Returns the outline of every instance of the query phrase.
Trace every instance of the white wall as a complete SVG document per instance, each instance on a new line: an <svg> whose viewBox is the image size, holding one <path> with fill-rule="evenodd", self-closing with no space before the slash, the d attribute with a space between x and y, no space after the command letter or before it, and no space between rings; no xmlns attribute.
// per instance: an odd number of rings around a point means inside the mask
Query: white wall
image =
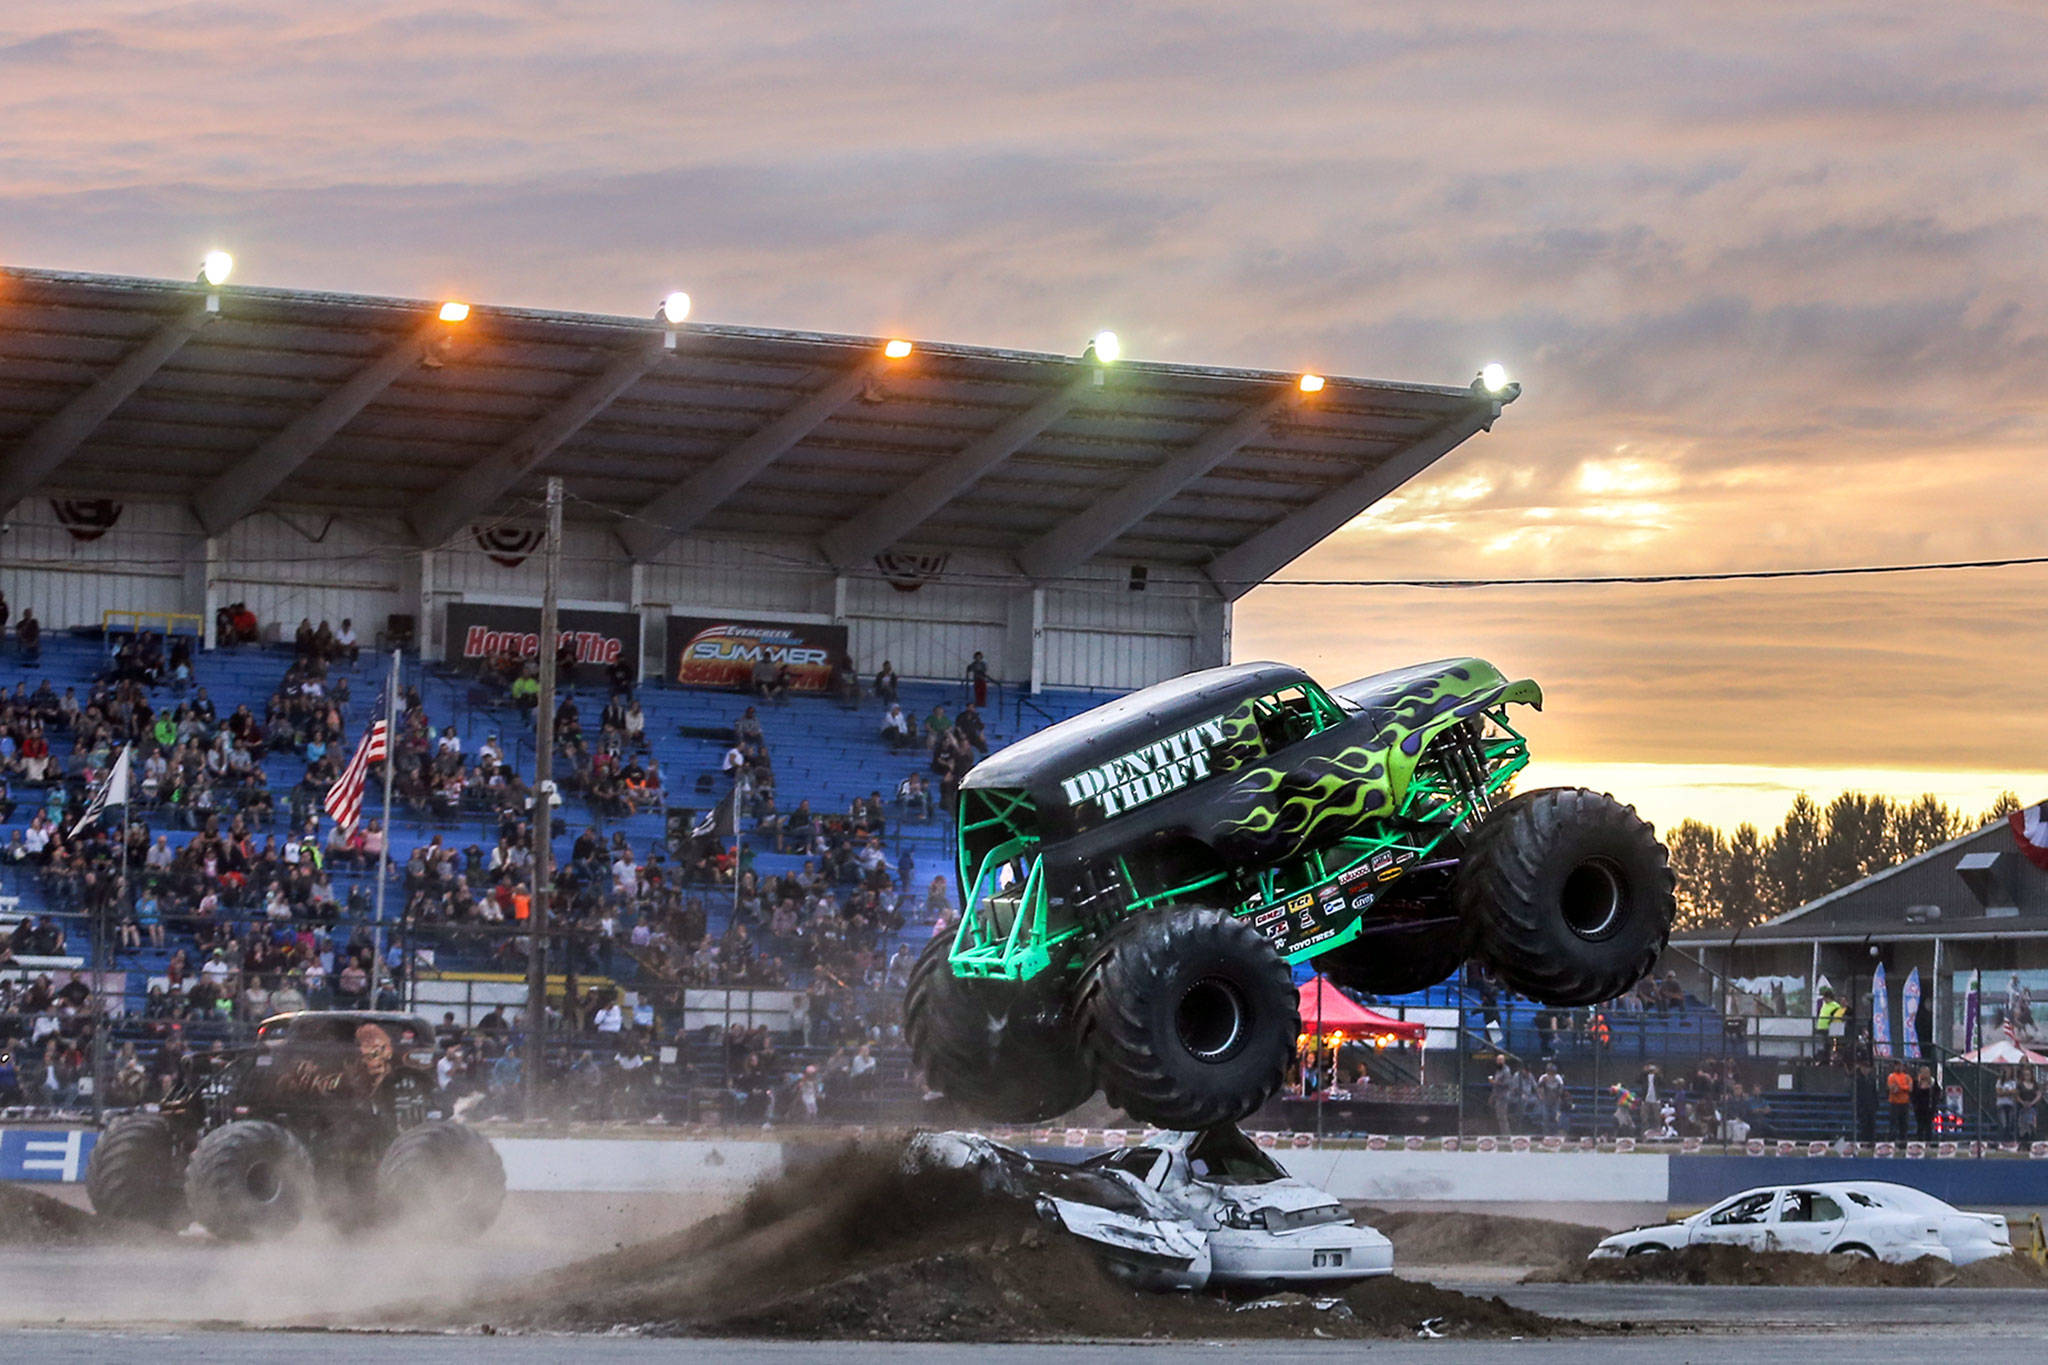
<svg viewBox="0 0 2048 1365"><path fill-rule="evenodd" d="M79 541L60 525L47 498L30 497L17 505L0 537L0 584L17 620L23 608L30 606L47 629L100 625L104 610L199 611L189 598L188 574L202 556L203 541L196 522L184 508L162 503L126 503L114 528L96 540Z"/></svg>

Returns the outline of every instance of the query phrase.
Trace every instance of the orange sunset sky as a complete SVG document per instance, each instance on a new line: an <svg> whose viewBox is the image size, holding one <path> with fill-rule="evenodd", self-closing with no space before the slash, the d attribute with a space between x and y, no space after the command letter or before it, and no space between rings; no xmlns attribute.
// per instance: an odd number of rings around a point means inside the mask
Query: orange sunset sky
<svg viewBox="0 0 2048 1365"><path fill-rule="evenodd" d="M702 321L883 333L1072 352L1104 325L1137 357L1456 383L1498 358L1527 388L1497 426L1289 569L1286 578L1529 576L1812 566L2048 554L2042 434L2048 411L2048 29L2036 4L1365 4L677 4L670 0L292 0L10 0L0 18L0 262L185 277L206 247L231 246L241 282L647 314L666 288L689 288ZM1796 789L1934 790L1974 811L2005 786L2043 797L2044 569L1787 583L1443 591L1266 586L1240 604L1236 653L1298 660L1331 680L1420 658L1473 651L1546 684L1551 708L1531 725L1544 779L1611 786L1666 824L1683 814L1774 823Z"/></svg>

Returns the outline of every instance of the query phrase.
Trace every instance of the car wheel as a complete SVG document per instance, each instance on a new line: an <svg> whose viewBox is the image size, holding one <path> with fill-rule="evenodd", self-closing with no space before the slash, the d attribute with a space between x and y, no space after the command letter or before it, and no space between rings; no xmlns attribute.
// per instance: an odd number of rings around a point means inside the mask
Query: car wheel
<svg viewBox="0 0 2048 1365"><path fill-rule="evenodd" d="M1838 1255L1860 1260L1878 1260L1877 1256L1873 1249L1860 1244L1846 1244L1835 1248L1831 1254Z"/></svg>
<svg viewBox="0 0 2048 1365"><path fill-rule="evenodd" d="M1656 1243L1646 1243L1629 1248L1625 1254L1629 1257L1636 1257L1668 1254L1672 1250L1667 1246Z"/></svg>
<svg viewBox="0 0 2048 1365"><path fill-rule="evenodd" d="M1269 941L1246 921L1216 909L1166 909L1143 912L1117 926L1090 957L1075 991L1075 1024L1083 1053L1108 1100L1133 1118L1171 1131L1199 1130L1244 1119L1281 1087L1300 1029L1299 1000L1290 969Z"/></svg>

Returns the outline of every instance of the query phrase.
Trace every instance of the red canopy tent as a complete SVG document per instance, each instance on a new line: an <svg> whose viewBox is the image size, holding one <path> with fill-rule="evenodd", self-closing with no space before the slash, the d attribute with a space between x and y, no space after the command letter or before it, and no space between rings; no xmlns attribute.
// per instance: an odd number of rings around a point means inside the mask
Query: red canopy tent
<svg viewBox="0 0 2048 1365"><path fill-rule="evenodd" d="M1300 1013L1304 1031L1324 1035L1339 1032L1352 1036L1379 1036L1419 1042L1426 1038L1427 1027L1419 1022L1394 1019L1366 1008L1351 999L1320 974L1299 988Z"/></svg>

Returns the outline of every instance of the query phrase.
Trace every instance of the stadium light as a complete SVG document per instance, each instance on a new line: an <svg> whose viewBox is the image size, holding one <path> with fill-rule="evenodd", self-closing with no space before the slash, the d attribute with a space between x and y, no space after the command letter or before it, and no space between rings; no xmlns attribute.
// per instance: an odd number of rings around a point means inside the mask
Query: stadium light
<svg viewBox="0 0 2048 1365"><path fill-rule="evenodd" d="M1321 392L1324 388L1326 382L1323 376L1312 373L1303 373L1298 380L1299 390L1305 394L1312 394Z"/></svg>
<svg viewBox="0 0 2048 1365"><path fill-rule="evenodd" d="M1084 353L1084 359L1090 359L1102 364L1110 364L1117 361L1121 353L1120 341L1116 333L1110 330L1103 330L1094 335Z"/></svg>
<svg viewBox="0 0 2048 1365"><path fill-rule="evenodd" d="M682 324L687 318L691 309L691 297L686 291L672 291L665 296L660 306L658 317L672 326Z"/></svg>
<svg viewBox="0 0 2048 1365"><path fill-rule="evenodd" d="M215 249L207 252L203 257L199 277L201 281L214 288L224 285L231 275L234 267L234 259L230 253L224 250Z"/></svg>
<svg viewBox="0 0 2048 1365"><path fill-rule="evenodd" d="M898 338L888 340L883 348L885 357L894 360L898 360L908 357L914 349L912 341Z"/></svg>
<svg viewBox="0 0 2048 1365"><path fill-rule="evenodd" d="M1478 384L1488 392L1497 395L1503 394L1511 382L1504 366L1498 362L1489 362L1481 367L1477 377Z"/></svg>
<svg viewBox="0 0 2048 1365"><path fill-rule="evenodd" d="M470 307L467 303L455 300L449 300L441 304L438 315L441 321L452 324L461 323L467 320L470 314Z"/></svg>

